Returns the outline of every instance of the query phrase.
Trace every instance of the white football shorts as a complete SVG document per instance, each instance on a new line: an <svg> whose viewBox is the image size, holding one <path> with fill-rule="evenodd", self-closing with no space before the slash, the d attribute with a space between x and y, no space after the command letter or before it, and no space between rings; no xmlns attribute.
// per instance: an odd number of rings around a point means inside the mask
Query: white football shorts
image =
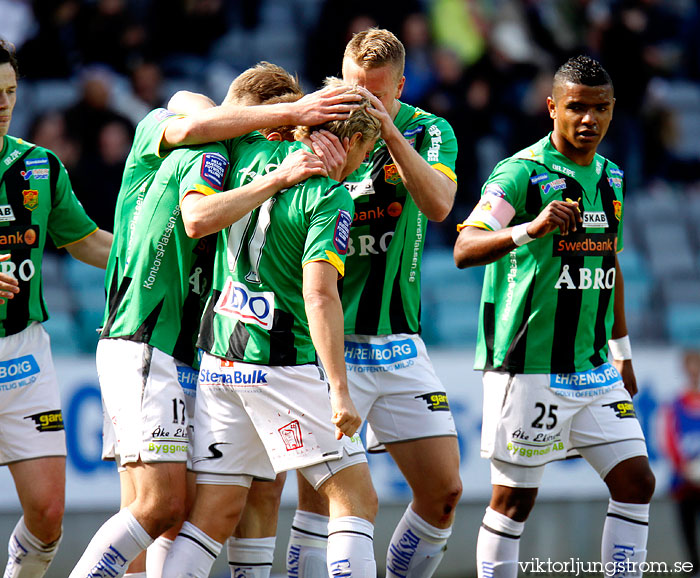
<svg viewBox="0 0 700 578"><path fill-rule="evenodd" d="M103 435L103 458L115 453L121 465L141 460L146 463L163 462L186 462L188 457L190 420L187 409L187 397L181 383L193 383L196 374L190 367L148 344L121 339L102 339L98 342L96 359L105 415L104 424L106 428L113 427L113 432L106 431ZM110 445L115 448L110 452Z"/></svg>
<svg viewBox="0 0 700 578"><path fill-rule="evenodd" d="M394 334L385 336L345 335L345 358L351 397L362 418L368 422L367 433L367 447L370 452L385 451L382 444L433 437L458 436L445 390L435 372L422 339L416 334Z"/></svg>
<svg viewBox="0 0 700 578"><path fill-rule="evenodd" d="M40 323L32 323L29 327L16 334L0 338L0 465L42 457L66 456L65 433L58 384L50 350L50 338Z"/></svg>
<svg viewBox="0 0 700 578"><path fill-rule="evenodd" d="M351 465L367 462L359 435L349 438L345 435L342 441L336 440L326 379L322 369L312 364L296 366L267 366L228 361L205 353L202 359L196 398L193 470L207 479L209 474L237 475L270 480L281 471L298 469L316 489L333 474Z"/></svg>
<svg viewBox="0 0 700 578"><path fill-rule="evenodd" d="M632 401L619 373L609 362L586 372L567 374L511 374L492 371L483 372L484 395L481 456L492 461L492 483L514 487L538 487L544 465L552 461L580 455L587 459L603 478L618 463L628 458L647 454L642 429L637 419Z"/></svg>

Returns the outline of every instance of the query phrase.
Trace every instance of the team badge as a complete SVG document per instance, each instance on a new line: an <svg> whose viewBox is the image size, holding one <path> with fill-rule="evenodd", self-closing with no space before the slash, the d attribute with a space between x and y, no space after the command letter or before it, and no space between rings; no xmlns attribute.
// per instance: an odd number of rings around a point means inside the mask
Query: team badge
<svg viewBox="0 0 700 578"><path fill-rule="evenodd" d="M385 182L393 185L397 185L401 182L401 178L398 172L398 170L395 164L386 164L384 167L385 178Z"/></svg>
<svg viewBox="0 0 700 578"><path fill-rule="evenodd" d="M24 207L30 211L35 210L38 206L38 190L29 189L22 192L23 196L23 203Z"/></svg>
<svg viewBox="0 0 700 578"><path fill-rule="evenodd" d="M339 209L336 221L333 239L333 243L336 250L340 255L345 255L347 251L349 242L351 224L353 219L350 213L345 210Z"/></svg>
<svg viewBox="0 0 700 578"><path fill-rule="evenodd" d="M228 160L222 154L211 152L213 153L205 153L202 158L201 171L201 177L213 188L219 191L222 191L229 165Z"/></svg>
<svg viewBox="0 0 700 578"><path fill-rule="evenodd" d="M614 214L615 218L619 221L621 220L622 212L622 202L620 201L614 200L613 202L614 210Z"/></svg>

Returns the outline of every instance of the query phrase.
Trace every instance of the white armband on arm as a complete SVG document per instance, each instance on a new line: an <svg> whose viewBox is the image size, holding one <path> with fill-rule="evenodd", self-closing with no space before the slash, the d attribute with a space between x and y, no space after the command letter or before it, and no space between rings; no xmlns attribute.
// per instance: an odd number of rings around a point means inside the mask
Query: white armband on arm
<svg viewBox="0 0 700 578"><path fill-rule="evenodd" d="M631 344L629 334L616 339L610 339L608 343L611 354L614 360L632 360Z"/></svg>

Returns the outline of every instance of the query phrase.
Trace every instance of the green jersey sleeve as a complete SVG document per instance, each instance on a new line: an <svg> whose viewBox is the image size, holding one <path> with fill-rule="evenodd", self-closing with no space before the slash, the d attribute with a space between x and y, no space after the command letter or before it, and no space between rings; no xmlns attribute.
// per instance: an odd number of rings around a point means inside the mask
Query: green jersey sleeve
<svg viewBox="0 0 700 578"><path fill-rule="evenodd" d="M58 158L49 151L47 152L60 167L56 182L56 186L53 192L52 207L48 220L47 230L58 248L78 242L97 230L97 227L93 220L89 218L73 191L67 171Z"/></svg>
<svg viewBox="0 0 700 578"><path fill-rule="evenodd" d="M424 124L427 136L422 141L418 152L431 166L447 175L452 181L457 182L455 167L458 149L457 141L453 129L445 119L424 113L416 108L416 118L421 120L421 116L427 116L430 120ZM403 134L410 142L412 137L410 129Z"/></svg>
<svg viewBox="0 0 700 578"><path fill-rule="evenodd" d="M223 191L229 167L229 162L226 149L220 144L213 145L209 144L189 151L187 162L180 163L179 188L179 194L180 202L189 192L197 192L208 196Z"/></svg>
<svg viewBox="0 0 700 578"><path fill-rule="evenodd" d="M136 133L134 140L134 148L133 153L145 167L153 167L157 168L165 155L161 153L160 147L166 127L175 118L182 118L184 115L178 115L163 108L159 108L150 112L141 120L137 126Z"/></svg>
<svg viewBox="0 0 700 578"><path fill-rule="evenodd" d="M310 217L309 227L302 258L302 265L315 261L326 261L332 264L338 271L340 275L344 275L344 265L349 243L350 229L352 222L353 201L347 189L340 184L331 188L324 193L319 203L315 205Z"/></svg>

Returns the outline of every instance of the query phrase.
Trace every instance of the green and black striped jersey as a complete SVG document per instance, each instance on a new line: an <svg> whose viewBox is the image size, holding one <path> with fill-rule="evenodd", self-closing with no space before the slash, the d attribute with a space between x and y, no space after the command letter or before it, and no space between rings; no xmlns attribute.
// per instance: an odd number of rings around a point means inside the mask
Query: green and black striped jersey
<svg viewBox="0 0 700 578"><path fill-rule="evenodd" d="M73 192L67 171L52 151L7 135L2 140L2 151L0 155L0 254L11 253L11 259L0 263L0 271L18 278L20 292L0 306L0 336L8 336L20 332L34 322L43 322L49 318L43 296L41 270L47 231L58 248L78 242L96 231L98 227L87 215Z"/></svg>
<svg viewBox="0 0 700 578"><path fill-rule="evenodd" d="M384 335L398 333L420 333L421 262L428 220L420 211L403 183L385 143L380 138L368 159L344 183L353 197L355 205L347 258L347 273L339 286L343 303L346 334ZM457 142L452 128L445 120L402 102L394 123L421 156L432 166L456 182L455 167L457 152Z"/></svg>
<svg viewBox="0 0 700 578"><path fill-rule="evenodd" d="M170 120L178 116L162 107L150 112L138 123L132 146L126 161L116 205L113 232L114 236L105 275L105 288L108 304L114 300L131 252L135 246L133 234L140 214L147 191L164 159L170 151L161 152L160 148L164 132ZM108 312L104 314L106 320Z"/></svg>
<svg viewBox="0 0 700 578"><path fill-rule="evenodd" d="M191 366L195 363L196 340L204 304L210 290L216 238L213 234L198 240L187 236L179 205L186 194L193 192L211 195L222 191L229 166L227 149L219 142L198 146L173 149L161 163L140 206L140 214L131 231L133 248L128 254L128 261L108 303L101 338L119 338L147 343Z"/></svg>
<svg viewBox="0 0 700 578"><path fill-rule="evenodd" d="M614 319L613 309L616 268L616 252L622 249L622 226L625 185L623 170L598 154L589 166L577 165L553 148L549 135L534 145L499 163L484 186L479 207L464 224L491 229L485 221L471 222L476 214L489 212L493 198L505 199L516 211L509 225L531 221L553 200L578 201L583 221L576 231L564 236L555 232L519 247L487 267L483 286L475 368L516 373L567 373L585 371L602 365L607 359L608 342Z"/></svg>
<svg viewBox="0 0 700 578"><path fill-rule="evenodd" d="M309 262L327 261L343 275L352 211L352 200L346 189L336 181L323 177L312 177L271 197L260 207L219 233L214 271L213 291L203 317L198 346L211 354L228 360L267 365L298 365L316 362L316 354L310 335L302 292L303 268ZM227 189L248 185L257 175L263 175L276 168L288 153L307 146L301 143L269 142L259 134L255 133L229 142L232 163Z"/></svg>

